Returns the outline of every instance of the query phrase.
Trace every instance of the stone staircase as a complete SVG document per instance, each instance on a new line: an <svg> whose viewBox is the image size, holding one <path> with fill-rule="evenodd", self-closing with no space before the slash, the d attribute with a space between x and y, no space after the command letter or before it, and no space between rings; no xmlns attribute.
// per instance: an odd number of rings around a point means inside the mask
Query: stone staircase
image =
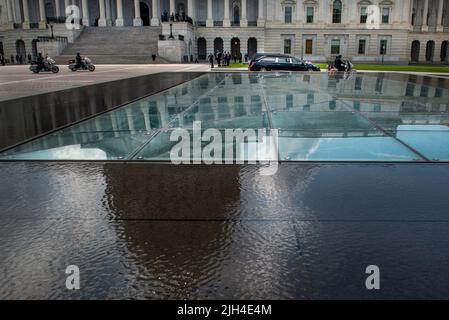
<svg viewBox="0 0 449 320"><path fill-rule="evenodd" d="M158 53L158 39L162 29L159 27L86 27L82 33L74 43L69 44L60 56L56 57L56 62L62 64L66 64L68 60L73 59L78 51L83 56L87 56L92 60L94 64L130 64L169 63L158 56L153 63L151 56Z"/></svg>

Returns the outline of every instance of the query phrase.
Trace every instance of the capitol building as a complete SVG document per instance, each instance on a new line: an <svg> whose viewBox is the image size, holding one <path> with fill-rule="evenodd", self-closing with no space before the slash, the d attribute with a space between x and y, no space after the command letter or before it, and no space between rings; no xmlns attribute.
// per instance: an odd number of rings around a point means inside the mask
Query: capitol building
<svg viewBox="0 0 449 320"><path fill-rule="evenodd" d="M96 63L115 63L188 62L205 59L208 54L219 51L250 57L257 52L285 53L316 62L329 61L339 54L356 62L405 64L410 63L447 63L449 47L449 1L443 0L141 0L0 0L0 51L6 58L33 55L42 52L65 58L72 56L78 51L93 58Z"/></svg>

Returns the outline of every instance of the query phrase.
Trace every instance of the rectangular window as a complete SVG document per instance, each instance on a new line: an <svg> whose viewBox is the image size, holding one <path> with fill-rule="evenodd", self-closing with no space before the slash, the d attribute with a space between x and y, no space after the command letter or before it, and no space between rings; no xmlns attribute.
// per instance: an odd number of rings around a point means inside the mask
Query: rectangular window
<svg viewBox="0 0 449 320"><path fill-rule="evenodd" d="M332 22L335 23L341 23L342 7L342 2L340 1L334 1L333 7L332 18Z"/></svg>
<svg viewBox="0 0 449 320"><path fill-rule="evenodd" d="M388 41L386 40L381 40L380 43L380 54L382 55L386 55L387 53L387 45Z"/></svg>
<svg viewBox="0 0 449 320"><path fill-rule="evenodd" d="M314 104L314 93L308 93L307 96L307 104Z"/></svg>
<svg viewBox="0 0 449 320"><path fill-rule="evenodd" d="M285 7L285 23L292 23L292 7Z"/></svg>
<svg viewBox="0 0 449 320"><path fill-rule="evenodd" d="M358 54L360 55L364 55L366 52L366 40L359 40L358 50Z"/></svg>
<svg viewBox="0 0 449 320"><path fill-rule="evenodd" d="M366 23L367 19L367 8L365 7L361 7L360 18L360 23Z"/></svg>
<svg viewBox="0 0 449 320"><path fill-rule="evenodd" d="M360 101L354 101L353 104L353 108L358 111L360 111Z"/></svg>
<svg viewBox="0 0 449 320"><path fill-rule="evenodd" d="M308 23L313 23L314 17L314 8L312 7L307 7L307 11L305 12L307 12L306 21Z"/></svg>
<svg viewBox="0 0 449 320"><path fill-rule="evenodd" d="M291 54L291 39L284 39L284 54Z"/></svg>
<svg viewBox="0 0 449 320"><path fill-rule="evenodd" d="M286 97L286 108L288 109L293 107L293 95L289 94Z"/></svg>
<svg viewBox="0 0 449 320"><path fill-rule="evenodd" d="M340 41L339 39L335 39L331 41L331 54L335 55L336 54L340 54Z"/></svg>
<svg viewBox="0 0 449 320"><path fill-rule="evenodd" d="M305 48L305 54L312 54L313 52L313 40L311 39L306 39Z"/></svg>
<svg viewBox="0 0 449 320"><path fill-rule="evenodd" d="M414 96L415 86L413 83L408 83L406 89L406 94L404 95L409 96Z"/></svg>
<svg viewBox="0 0 449 320"><path fill-rule="evenodd" d="M377 78L376 83L375 91L380 93L382 92L383 84L383 78Z"/></svg>
<svg viewBox="0 0 449 320"><path fill-rule="evenodd" d="M363 79L362 77L357 77L355 81L355 90L360 90L362 89L362 85Z"/></svg>
<svg viewBox="0 0 449 320"><path fill-rule="evenodd" d="M429 87L425 86L422 86L420 92L420 96L423 97L428 97Z"/></svg>
<svg viewBox="0 0 449 320"><path fill-rule="evenodd" d="M388 8L383 8L382 13L382 23L386 24L390 23L389 22L390 9Z"/></svg>
<svg viewBox="0 0 449 320"><path fill-rule="evenodd" d="M435 91L435 97L442 97L443 95L443 90L440 88L436 88Z"/></svg>

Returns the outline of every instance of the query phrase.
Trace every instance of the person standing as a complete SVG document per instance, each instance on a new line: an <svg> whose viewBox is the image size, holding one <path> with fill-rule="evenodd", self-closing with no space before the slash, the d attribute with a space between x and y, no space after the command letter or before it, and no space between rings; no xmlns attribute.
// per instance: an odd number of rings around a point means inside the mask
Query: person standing
<svg viewBox="0 0 449 320"><path fill-rule="evenodd" d="M17 53L15 59L16 57L16 64L19 64L19 56Z"/></svg>
<svg viewBox="0 0 449 320"><path fill-rule="evenodd" d="M218 67L221 67L222 58L222 54L223 53L219 52L217 54L217 61Z"/></svg>
<svg viewBox="0 0 449 320"><path fill-rule="evenodd" d="M0 63L3 65L1 66L5 66L5 59L3 54L1 55L0 56Z"/></svg>
<svg viewBox="0 0 449 320"><path fill-rule="evenodd" d="M15 60L14 61L14 57L12 54L10 58L11 59L10 62L12 64L14 64Z"/></svg>
<svg viewBox="0 0 449 320"><path fill-rule="evenodd" d="M214 68L214 56L213 54L209 54L209 58L208 56L209 60L210 64L211 64L211 68Z"/></svg>
<svg viewBox="0 0 449 320"><path fill-rule="evenodd" d="M28 59L28 64L31 64L32 60L32 57L30 53L29 52L27 57Z"/></svg>

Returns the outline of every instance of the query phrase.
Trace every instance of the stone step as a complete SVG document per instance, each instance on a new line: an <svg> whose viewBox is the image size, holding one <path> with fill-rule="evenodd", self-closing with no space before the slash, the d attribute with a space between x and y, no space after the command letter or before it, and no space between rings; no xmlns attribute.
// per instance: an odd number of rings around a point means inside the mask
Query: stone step
<svg viewBox="0 0 449 320"><path fill-rule="evenodd" d="M80 52L82 56L87 56L92 59L94 64L124 64L129 63L134 64L143 63L168 63L167 61L158 57L155 62L152 61L151 54L158 54L158 41L161 31L161 27L87 27L74 43L68 45L59 57L56 58L57 63L64 64L69 60L74 58L77 52Z"/></svg>
<svg viewBox="0 0 449 320"><path fill-rule="evenodd" d="M156 57L156 59L153 63L152 57L147 55L140 55L142 56L136 55L88 55L94 64L165 64L170 63L164 59L160 57ZM74 55L61 55L55 58L56 63L60 65L67 65L67 61L74 59Z"/></svg>

